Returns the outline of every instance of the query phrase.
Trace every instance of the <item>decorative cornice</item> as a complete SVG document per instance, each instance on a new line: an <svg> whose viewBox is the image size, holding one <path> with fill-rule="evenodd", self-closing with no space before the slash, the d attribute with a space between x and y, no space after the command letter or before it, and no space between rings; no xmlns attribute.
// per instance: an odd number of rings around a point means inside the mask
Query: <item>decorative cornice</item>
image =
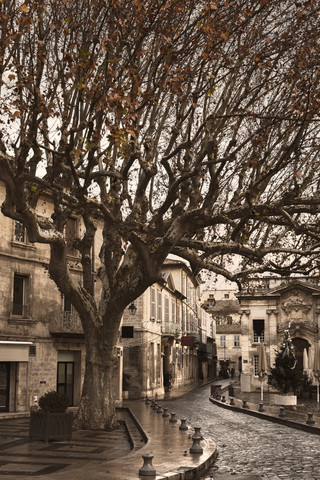
<svg viewBox="0 0 320 480"><path fill-rule="evenodd" d="M289 328L290 334L297 336L301 330L306 330L312 333L314 333L318 332L318 327L317 323L313 322L312 323L307 320L299 319L301 320L295 321L291 321L289 325L287 324L289 323L279 323L277 326L277 332L280 333Z"/></svg>
<svg viewBox="0 0 320 480"><path fill-rule="evenodd" d="M286 301L282 302L282 308L288 316L291 312L291 311L295 310L296 312L300 310L304 313L306 313L311 310L312 306L312 303L305 300L300 296L298 291L297 290L293 292L294 296Z"/></svg>

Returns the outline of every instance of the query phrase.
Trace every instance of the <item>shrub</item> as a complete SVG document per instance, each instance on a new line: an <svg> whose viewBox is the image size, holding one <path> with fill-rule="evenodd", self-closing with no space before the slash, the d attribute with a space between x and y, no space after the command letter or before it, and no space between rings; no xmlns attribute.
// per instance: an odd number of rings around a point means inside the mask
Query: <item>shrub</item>
<svg viewBox="0 0 320 480"><path fill-rule="evenodd" d="M64 413L69 405L69 399L63 394L59 393L55 391L49 391L39 398L39 406L43 412L58 413Z"/></svg>

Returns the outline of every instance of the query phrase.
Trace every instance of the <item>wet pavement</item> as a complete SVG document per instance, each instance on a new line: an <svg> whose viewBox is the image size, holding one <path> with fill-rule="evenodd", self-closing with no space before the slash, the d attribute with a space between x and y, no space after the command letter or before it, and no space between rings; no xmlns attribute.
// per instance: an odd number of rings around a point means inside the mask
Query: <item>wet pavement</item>
<svg viewBox="0 0 320 480"><path fill-rule="evenodd" d="M211 386L207 384L190 391L190 386L157 398L157 403L176 415L178 422L172 423L143 401L126 402L125 407L118 412L121 423L119 430L113 432L97 431L75 431L71 442L28 442L28 418L0 419L0 477L5 476L11 480L22 480L29 477L41 480L89 480L93 479L122 480L150 478L157 480L185 480L193 478L204 480L320 480L320 418L318 405L314 402L307 402L294 409L286 408L286 421L304 428L306 412L313 412L315 419L314 433L299 430L279 423L278 407L273 406L273 395L266 391L264 398L265 413L259 414L269 416L269 421L256 416L260 395L258 391L246 394L240 392L239 386L235 384L235 407L221 402L212 403L209 399ZM205 452L201 455L192 455L189 451L195 426L200 426L204 438L201 442ZM145 453L153 455L153 465L157 470L157 477L139 477L139 470L143 465L142 457ZM180 418L187 419L189 431L179 431ZM249 411L241 408L243 399L248 401ZM215 382L227 385L229 381ZM128 414L128 407L134 415ZM219 455L216 459L216 446Z"/></svg>
<svg viewBox="0 0 320 480"><path fill-rule="evenodd" d="M100 430L93 431L83 430L73 432L72 440L51 442L29 441L28 432L29 418L9 418L0 420L0 474L12 480L23 480L29 477L41 480L96 480L100 479L115 480L130 480L139 479L139 471L143 465L143 455L151 455L153 459L153 466L156 470L156 476L151 476L155 480L189 480L197 478L208 469L216 456L216 446L210 437L201 439L202 453L193 453L189 450L193 443L191 437L194 432L179 430L180 421L170 422L170 416L166 417L143 401L126 402L126 404L118 413L124 422L119 429L111 432Z"/></svg>
<svg viewBox="0 0 320 480"><path fill-rule="evenodd" d="M100 431L81 430L74 432L71 441L46 442L40 441L29 441L29 418L3 419L0 423L0 475L11 479L31 477L47 477L59 472L63 471L73 465L82 466L95 460L104 463L119 458L123 458L132 451L132 445L129 440L126 425L130 425L131 419L123 412L119 412L118 417L121 422L118 429L112 432Z"/></svg>
<svg viewBox="0 0 320 480"><path fill-rule="evenodd" d="M178 415L185 417L190 424L202 426L201 431L216 442L218 450L218 458L214 464L200 479L204 480L222 480L237 479L250 480L261 479L320 480L320 472L319 456L320 448L320 436L292 428L242 413L223 408L208 401L210 393L210 386L205 386L169 402L162 401L163 406L168 407ZM301 415L305 418L305 414L299 406ZM243 394L244 397L250 398L249 394ZM292 418L295 412L291 412ZM254 394L251 399L255 399Z"/></svg>

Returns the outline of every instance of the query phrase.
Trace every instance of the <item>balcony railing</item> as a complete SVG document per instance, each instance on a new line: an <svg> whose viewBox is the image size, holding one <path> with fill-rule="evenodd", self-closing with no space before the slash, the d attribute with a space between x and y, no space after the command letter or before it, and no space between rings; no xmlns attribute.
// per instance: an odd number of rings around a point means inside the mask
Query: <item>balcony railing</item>
<svg viewBox="0 0 320 480"><path fill-rule="evenodd" d="M162 326L162 334L173 335L179 335L181 332L179 324L178 324L171 322L165 322Z"/></svg>
<svg viewBox="0 0 320 480"><path fill-rule="evenodd" d="M66 311L59 314L53 316L51 322L51 333L60 333L79 334L83 334L83 330L81 322L79 315L75 312Z"/></svg>

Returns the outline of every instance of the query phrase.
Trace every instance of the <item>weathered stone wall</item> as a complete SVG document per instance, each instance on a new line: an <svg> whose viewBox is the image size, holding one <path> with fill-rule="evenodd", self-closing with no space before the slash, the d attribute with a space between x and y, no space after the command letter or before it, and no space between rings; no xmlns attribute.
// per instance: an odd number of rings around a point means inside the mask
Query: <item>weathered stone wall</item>
<svg viewBox="0 0 320 480"><path fill-rule="evenodd" d="M9 411L26 411L34 402L34 396L39 397L49 390L57 389L57 360L59 351L74 351L74 405L79 404L81 388L85 369L85 351L83 339L74 337L66 332L53 336L53 322L62 318L64 305L63 298L55 284L49 277L45 266L49 260L49 246L42 244L31 244L27 239L23 242L14 240L14 221L0 214L0 272L0 341L32 342L32 353L28 358L27 362L18 362L10 361L10 378ZM27 309L25 315L12 315L14 277L15 273L27 276L27 284L25 292ZM46 197L39 201L38 214L51 216L52 210L50 199ZM81 273L77 258L70 257L70 266L72 273L80 279ZM98 256L101 244L101 235L97 235L95 249L95 269L100 265ZM4 186L0 182L0 205L5 197ZM100 284L98 279L95 283L95 290L98 297L100 291ZM79 225L79 235L83 227Z"/></svg>

